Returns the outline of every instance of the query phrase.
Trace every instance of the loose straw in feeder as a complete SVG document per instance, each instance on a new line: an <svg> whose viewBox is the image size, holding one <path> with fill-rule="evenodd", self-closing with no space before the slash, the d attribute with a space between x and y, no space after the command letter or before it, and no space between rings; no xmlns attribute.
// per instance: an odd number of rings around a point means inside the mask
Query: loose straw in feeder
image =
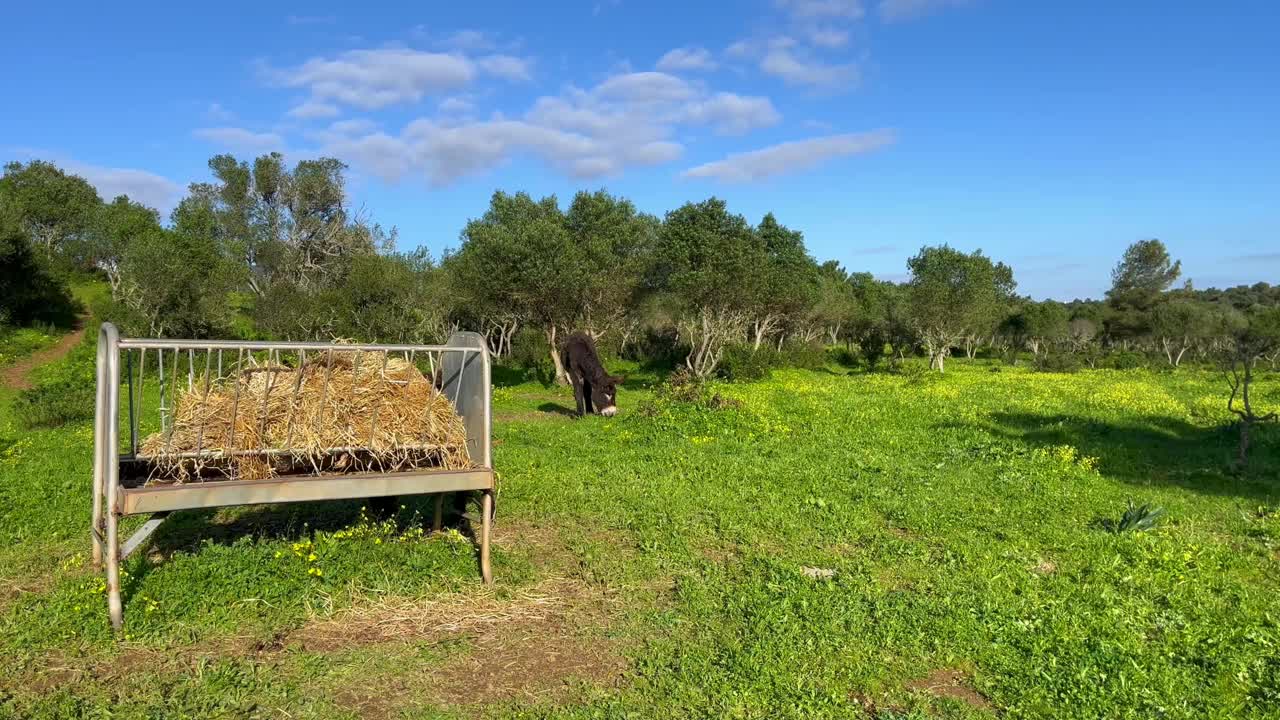
<svg viewBox="0 0 1280 720"><path fill-rule="evenodd" d="M391 472L417 468L463 469L471 466L466 447L466 430L452 403L409 360L381 352L327 350L299 360L299 367L288 367L271 355L263 366L243 367L227 378L198 380L176 396L170 427L147 437L141 447L142 454L153 462L152 482L188 482L212 475L241 480L264 479L284 474L367 471Z"/></svg>

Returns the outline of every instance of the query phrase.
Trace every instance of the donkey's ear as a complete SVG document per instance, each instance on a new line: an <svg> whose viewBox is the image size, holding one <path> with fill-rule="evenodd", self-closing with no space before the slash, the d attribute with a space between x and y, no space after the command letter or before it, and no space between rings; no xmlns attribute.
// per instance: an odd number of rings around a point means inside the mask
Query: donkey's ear
<svg viewBox="0 0 1280 720"><path fill-rule="evenodd" d="M612 376L611 378L612 382L616 385L622 385L627 381L627 376L626 374L618 376Z"/></svg>

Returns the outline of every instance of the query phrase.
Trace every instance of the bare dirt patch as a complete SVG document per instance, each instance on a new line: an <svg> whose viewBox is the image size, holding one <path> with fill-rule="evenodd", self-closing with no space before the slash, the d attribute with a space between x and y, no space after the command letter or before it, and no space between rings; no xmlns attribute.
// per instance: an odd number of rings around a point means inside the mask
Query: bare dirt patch
<svg viewBox="0 0 1280 720"><path fill-rule="evenodd" d="M472 706L512 700L554 700L571 692L576 684L614 685L627 669L619 648L606 634L613 614L614 594L598 586L567 579L551 579L525 590L468 592L433 600L391 599L342 610L329 619L312 623L292 635L289 644L310 652L331 653L371 644L464 642L466 648L443 662L379 678L362 677L360 684L336 688L335 701L363 717L386 718L413 704Z"/></svg>
<svg viewBox="0 0 1280 720"><path fill-rule="evenodd" d="M1034 566L1033 571L1040 575L1049 575L1055 573L1057 570L1057 565L1051 560L1044 559L1046 560L1041 560Z"/></svg>
<svg viewBox="0 0 1280 720"><path fill-rule="evenodd" d="M964 703L976 709L990 711L995 711L994 705L984 696L971 687L968 676L964 672L954 669L937 669L926 676L908 683L906 687L909 691L925 692L939 698L950 698Z"/></svg>
<svg viewBox="0 0 1280 720"><path fill-rule="evenodd" d="M5 368L0 371L0 384L18 390L30 389L33 385L30 375L35 368L51 363L67 355L74 347L80 343L85 333L83 317L77 323L75 330L59 339L55 345L35 353Z"/></svg>

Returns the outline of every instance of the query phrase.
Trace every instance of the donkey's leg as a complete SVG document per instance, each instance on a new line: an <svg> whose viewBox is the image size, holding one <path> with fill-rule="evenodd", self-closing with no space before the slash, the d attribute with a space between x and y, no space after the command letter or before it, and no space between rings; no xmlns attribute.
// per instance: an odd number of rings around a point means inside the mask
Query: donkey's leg
<svg viewBox="0 0 1280 720"><path fill-rule="evenodd" d="M576 373L570 370L569 375L574 392L576 407L576 414L580 417L584 415L585 407L584 403L583 382Z"/></svg>

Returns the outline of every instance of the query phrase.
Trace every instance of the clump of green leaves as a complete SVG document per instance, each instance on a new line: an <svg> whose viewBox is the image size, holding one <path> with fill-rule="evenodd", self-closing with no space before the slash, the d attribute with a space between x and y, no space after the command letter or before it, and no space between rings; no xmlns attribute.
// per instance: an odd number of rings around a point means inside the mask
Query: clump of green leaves
<svg viewBox="0 0 1280 720"><path fill-rule="evenodd" d="M738 407L742 404L738 400L720 395L715 389L715 383L699 378L686 368L676 368L664 382L657 387L653 398L645 401L639 406L639 413L644 416L653 417L662 414L663 409L673 406L692 406L699 409L712 410L720 410Z"/></svg>
<svg viewBox="0 0 1280 720"><path fill-rule="evenodd" d="M1156 527L1160 520L1165 514L1164 508L1145 504L1137 507L1131 499L1127 504L1127 508L1118 520L1106 519L1102 521L1103 527L1113 533L1117 534L1150 530Z"/></svg>

